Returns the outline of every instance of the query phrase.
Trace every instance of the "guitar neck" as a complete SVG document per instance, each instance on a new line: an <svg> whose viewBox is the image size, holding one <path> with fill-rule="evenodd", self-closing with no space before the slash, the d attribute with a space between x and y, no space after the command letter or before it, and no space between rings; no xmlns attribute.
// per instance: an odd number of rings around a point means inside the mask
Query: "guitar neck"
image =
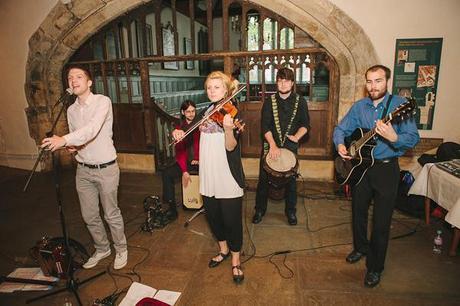
<svg viewBox="0 0 460 306"><path fill-rule="evenodd" d="M374 126L372 129L371 129L363 135L360 139L355 142L355 149L360 150L362 146L366 144L371 138L375 136L376 133L375 128ZM385 116L382 120L383 123L385 124L392 121L393 117L391 112L389 115Z"/></svg>

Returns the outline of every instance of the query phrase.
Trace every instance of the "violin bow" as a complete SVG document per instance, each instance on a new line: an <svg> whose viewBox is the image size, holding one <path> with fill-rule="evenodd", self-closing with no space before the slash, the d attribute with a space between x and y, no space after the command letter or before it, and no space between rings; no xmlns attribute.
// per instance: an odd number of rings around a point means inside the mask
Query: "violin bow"
<svg viewBox="0 0 460 306"><path fill-rule="evenodd" d="M175 140L169 144L169 146L174 145L180 142L184 139L194 130L207 120L215 113L220 110L220 108L224 105L229 102L245 88L246 88L246 85L240 85L237 90L234 91L231 96L228 97L222 101L216 104L215 108L212 110L205 116L187 129L181 139Z"/></svg>

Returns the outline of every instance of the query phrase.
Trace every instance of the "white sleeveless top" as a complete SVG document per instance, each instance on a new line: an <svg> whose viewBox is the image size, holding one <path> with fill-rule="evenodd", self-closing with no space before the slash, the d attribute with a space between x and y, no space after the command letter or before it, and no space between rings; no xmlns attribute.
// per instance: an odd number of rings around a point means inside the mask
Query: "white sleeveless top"
<svg viewBox="0 0 460 306"><path fill-rule="evenodd" d="M200 192L203 196L212 197L219 199L242 197L244 193L242 188L238 184L231 173L228 163L225 146L225 137L223 128L213 121L209 120L199 127L201 132L200 139L200 164L199 168Z"/></svg>

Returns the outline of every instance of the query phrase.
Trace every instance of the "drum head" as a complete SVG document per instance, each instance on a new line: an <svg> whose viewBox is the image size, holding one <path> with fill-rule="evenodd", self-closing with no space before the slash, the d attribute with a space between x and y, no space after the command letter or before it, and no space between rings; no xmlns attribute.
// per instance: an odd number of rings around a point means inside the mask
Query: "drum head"
<svg viewBox="0 0 460 306"><path fill-rule="evenodd" d="M272 169L278 172L285 172L289 171L295 167L297 162L297 160L294 153L285 148L281 148L281 156L277 159L273 159L266 157L265 160L268 166Z"/></svg>

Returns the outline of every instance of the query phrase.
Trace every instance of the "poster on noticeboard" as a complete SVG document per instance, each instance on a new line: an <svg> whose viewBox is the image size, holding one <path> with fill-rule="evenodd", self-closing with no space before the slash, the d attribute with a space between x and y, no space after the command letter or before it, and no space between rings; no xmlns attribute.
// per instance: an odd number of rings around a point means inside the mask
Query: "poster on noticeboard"
<svg viewBox="0 0 460 306"><path fill-rule="evenodd" d="M431 130L433 126L433 120L437 97L437 89L443 38L420 38L418 39L396 39L395 57L393 83L393 94L415 98L418 108L416 116L417 127L422 130Z"/></svg>

